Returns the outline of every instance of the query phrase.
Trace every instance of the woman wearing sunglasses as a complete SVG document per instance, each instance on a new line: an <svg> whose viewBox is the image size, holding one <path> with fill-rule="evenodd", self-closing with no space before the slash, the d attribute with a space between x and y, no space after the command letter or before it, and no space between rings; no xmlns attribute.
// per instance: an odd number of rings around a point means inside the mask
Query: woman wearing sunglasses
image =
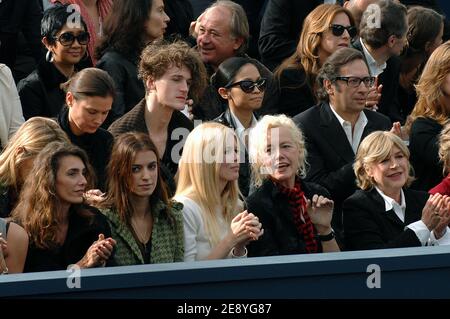
<svg viewBox="0 0 450 319"><path fill-rule="evenodd" d="M85 23L79 13L75 11L67 5L57 5L48 9L44 15L41 24L41 29L42 41L47 50L46 59L39 64L37 68L26 78L20 81L18 85L19 94L25 119L28 119L34 116L55 117L63 107L65 99L65 93L61 88L61 84L67 81L77 70L77 64L86 56L86 50L90 37Z"/></svg>
<svg viewBox="0 0 450 319"><path fill-rule="evenodd" d="M164 4L163 0L114 0L112 10L113 14L109 15L106 20L104 26L104 34L102 40L96 49L96 55L98 59L97 67L106 71L113 77L116 87L117 98L115 100L111 111L103 127L108 127L114 120L120 117L132 109L145 95L145 88L142 80L138 78L137 72L139 57L145 46L157 39L162 38L170 20L164 10Z"/></svg>
<svg viewBox="0 0 450 319"><path fill-rule="evenodd" d="M274 113L282 113L292 117L317 104L316 87L315 79L320 68L327 58L334 52L340 48L349 46L351 39L356 36L357 32L352 15L348 10L337 5L327 4L322 4L317 7L306 17L297 47L296 52L282 63L274 73L274 79L273 83L266 93L266 98L269 102L267 107L269 112Z"/></svg>
<svg viewBox="0 0 450 319"><path fill-rule="evenodd" d="M248 136L250 129L254 127L258 121L255 113L261 106L266 86L266 79L261 77L260 73L256 64L250 59L243 57L233 57L228 59L219 65L218 69L211 79L212 84L217 90L219 95L228 102L228 106L227 110L214 120L233 129L238 137L240 142L240 156L239 187L242 195L247 196L249 191L250 175L250 171L247 148L248 146Z"/></svg>

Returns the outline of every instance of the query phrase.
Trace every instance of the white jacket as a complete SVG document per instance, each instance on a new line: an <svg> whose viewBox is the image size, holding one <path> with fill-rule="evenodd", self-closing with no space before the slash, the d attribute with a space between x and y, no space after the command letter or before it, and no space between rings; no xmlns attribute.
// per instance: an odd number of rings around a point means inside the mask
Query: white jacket
<svg viewBox="0 0 450 319"><path fill-rule="evenodd" d="M9 139L18 129L24 122L23 114L19 96L17 90L11 71L6 65L0 63L0 137L1 143L4 148Z"/></svg>

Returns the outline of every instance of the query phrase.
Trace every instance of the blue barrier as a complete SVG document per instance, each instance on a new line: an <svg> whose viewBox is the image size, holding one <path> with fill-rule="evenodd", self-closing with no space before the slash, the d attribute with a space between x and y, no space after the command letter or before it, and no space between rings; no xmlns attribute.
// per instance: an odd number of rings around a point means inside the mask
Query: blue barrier
<svg viewBox="0 0 450 319"><path fill-rule="evenodd" d="M80 288L68 288L67 282L74 282L69 272L61 271L0 276L0 297L53 298L126 298L183 299L191 298L210 299L221 298L246 299L341 298L450 298L450 250L450 246L441 246L365 251L251 258L133 266L81 270ZM373 274L370 265L378 265L382 272ZM380 288L368 288L368 281L370 286L380 286Z"/></svg>

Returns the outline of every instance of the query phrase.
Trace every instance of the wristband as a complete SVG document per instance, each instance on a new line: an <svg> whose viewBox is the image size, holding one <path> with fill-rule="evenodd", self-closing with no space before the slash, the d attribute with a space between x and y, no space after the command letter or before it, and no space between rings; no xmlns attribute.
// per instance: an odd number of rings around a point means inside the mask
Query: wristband
<svg viewBox="0 0 450 319"><path fill-rule="evenodd" d="M316 237L316 239L322 241L322 242L329 241L333 240L335 238L335 234L333 230L328 234L326 235L321 235L317 234Z"/></svg>

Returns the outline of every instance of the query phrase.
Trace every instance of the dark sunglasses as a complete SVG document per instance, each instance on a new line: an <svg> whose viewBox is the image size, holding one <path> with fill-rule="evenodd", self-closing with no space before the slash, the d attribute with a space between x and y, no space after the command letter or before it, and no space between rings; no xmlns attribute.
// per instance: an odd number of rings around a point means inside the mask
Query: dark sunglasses
<svg viewBox="0 0 450 319"><path fill-rule="evenodd" d="M346 29L351 38L353 38L357 35L357 31L356 27L352 26L348 26L346 27L342 25L337 24L336 24L329 25L333 35L336 36L342 36L342 35Z"/></svg>
<svg viewBox="0 0 450 319"><path fill-rule="evenodd" d="M255 87L257 87L259 91L263 92L265 90L266 86L266 79L264 78L260 78L260 79L256 81L246 80L241 81L226 85L225 88L230 88L239 85L242 91L246 93L251 93L253 92Z"/></svg>
<svg viewBox="0 0 450 319"><path fill-rule="evenodd" d="M87 45L90 39L90 34L87 32L82 32L77 35L74 35L74 34L70 32L65 32L67 33L63 33L58 37L53 38L64 46L70 46L74 43L75 39L77 40L80 45Z"/></svg>

